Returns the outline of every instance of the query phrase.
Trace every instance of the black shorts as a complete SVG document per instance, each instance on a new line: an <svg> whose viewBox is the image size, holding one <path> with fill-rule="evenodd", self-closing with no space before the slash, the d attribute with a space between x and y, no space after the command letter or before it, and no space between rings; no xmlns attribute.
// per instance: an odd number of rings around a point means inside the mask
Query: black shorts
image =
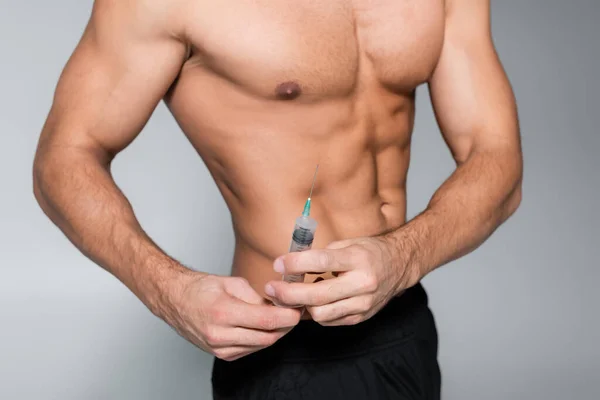
<svg viewBox="0 0 600 400"><path fill-rule="evenodd" d="M213 395L215 400L330 400L334 399L403 400L407 399L436 400L440 398L441 377L437 359L437 332L432 313L428 307L426 293L420 283L393 300L376 315L368 320L354 326L324 327L311 320L303 320L289 333L270 347L232 362L215 359L212 374Z"/></svg>

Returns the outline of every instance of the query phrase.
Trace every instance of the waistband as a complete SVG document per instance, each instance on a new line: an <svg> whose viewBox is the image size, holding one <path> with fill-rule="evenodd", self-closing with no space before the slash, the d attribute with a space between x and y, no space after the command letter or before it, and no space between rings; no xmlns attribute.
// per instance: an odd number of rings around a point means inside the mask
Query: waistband
<svg viewBox="0 0 600 400"><path fill-rule="evenodd" d="M295 328L273 345L267 348L242 359L251 362L264 362L271 361L284 362L288 361L293 362L305 360L324 360L337 359L374 351L378 348L382 348L413 337L429 324L423 324L424 320L429 321L430 314L427 295L421 284L417 284L399 296L394 298L383 308L371 318L356 325L344 326L323 326L312 320L301 320Z"/></svg>

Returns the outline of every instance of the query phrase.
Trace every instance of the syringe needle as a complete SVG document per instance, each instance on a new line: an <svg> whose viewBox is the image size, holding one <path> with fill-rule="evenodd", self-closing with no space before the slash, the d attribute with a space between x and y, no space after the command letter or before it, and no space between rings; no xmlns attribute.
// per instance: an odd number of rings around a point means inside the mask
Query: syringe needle
<svg viewBox="0 0 600 400"><path fill-rule="evenodd" d="M292 240L289 248L289 252L299 252L311 249L317 225L317 221L310 217L311 199L319 166L319 164L317 164L311 187L309 196L305 203L302 215L296 218L294 229L292 236ZM299 273L297 274L283 274L282 279L287 282L304 282L305 273Z"/></svg>
<svg viewBox="0 0 600 400"><path fill-rule="evenodd" d="M310 192L308 198L311 199L313 190L314 188L315 183L318 170L319 166L319 164L317 164L313 179L313 180Z"/></svg>
<svg viewBox="0 0 600 400"><path fill-rule="evenodd" d="M317 164L310 192L308 197L305 203L304 210L302 215L306 217L310 216L311 199L316 179L319 164Z"/></svg>

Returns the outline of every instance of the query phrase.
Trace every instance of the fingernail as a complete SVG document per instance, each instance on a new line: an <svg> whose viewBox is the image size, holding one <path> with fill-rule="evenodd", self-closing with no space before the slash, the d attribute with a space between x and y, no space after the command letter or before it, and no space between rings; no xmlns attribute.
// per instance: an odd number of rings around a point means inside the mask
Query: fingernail
<svg viewBox="0 0 600 400"><path fill-rule="evenodd" d="M273 287L269 284L268 283L265 287L265 293L269 296L273 297L275 295L275 291Z"/></svg>
<svg viewBox="0 0 600 400"><path fill-rule="evenodd" d="M285 270L282 258L279 258L275 260L274 265L274 270L279 273L283 274Z"/></svg>

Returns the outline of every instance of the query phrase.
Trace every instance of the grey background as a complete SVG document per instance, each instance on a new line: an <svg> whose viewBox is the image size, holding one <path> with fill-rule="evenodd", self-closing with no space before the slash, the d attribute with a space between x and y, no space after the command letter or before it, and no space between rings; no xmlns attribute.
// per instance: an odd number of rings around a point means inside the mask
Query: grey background
<svg viewBox="0 0 600 400"><path fill-rule="evenodd" d="M517 214L476 252L435 272L425 280L440 332L440 360L443 371L444 399L599 399L600 358L598 308L600 222L596 205L600 194L600 137L598 133L600 1L496 0L493 4L493 29L498 50L514 86L519 104L526 164L523 203ZM54 85L87 20L92 1L0 1L0 193L0 399L208 399L211 358L177 336L166 325L152 316L121 284L79 254L38 209L32 194L30 169L37 136L50 105ZM233 238L227 209L204 166L161 103L141 137L117 159L115 170L116 180L130 198L144 227L167 251L184 262L204 271L226 273L231 259ZM419 92L413 156L409 177L409 215L417 213L454 167L435 125L426 91L423 87Z"/></svg>

